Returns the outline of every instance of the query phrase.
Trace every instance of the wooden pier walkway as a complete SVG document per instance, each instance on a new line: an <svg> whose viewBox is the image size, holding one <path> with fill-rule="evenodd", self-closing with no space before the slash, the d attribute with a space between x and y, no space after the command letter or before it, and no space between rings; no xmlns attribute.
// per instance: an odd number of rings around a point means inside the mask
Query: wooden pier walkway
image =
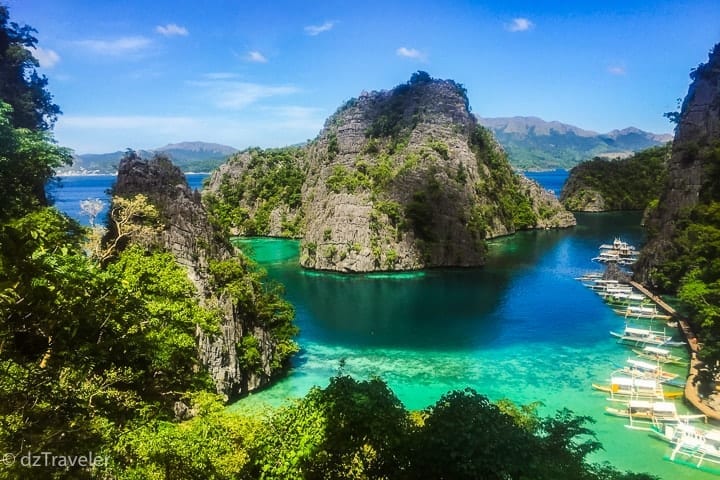
<svg viewBox="0 0 720 480"><path fill-rule="evenodd" d="M685 386L684 393L685 399L694 407L710 418L716 420L720 420L720 412L710 407L702 401L698 394L696 386L693 383L698 371L699 362L697 355L700 346L695 335L686 320L678 315L676 311L659 297L655 295L642 285L632 280L630 284L639 291L646 295L677 320L678 324L686 339L689 351L691 357L689 371Z"/></svg>

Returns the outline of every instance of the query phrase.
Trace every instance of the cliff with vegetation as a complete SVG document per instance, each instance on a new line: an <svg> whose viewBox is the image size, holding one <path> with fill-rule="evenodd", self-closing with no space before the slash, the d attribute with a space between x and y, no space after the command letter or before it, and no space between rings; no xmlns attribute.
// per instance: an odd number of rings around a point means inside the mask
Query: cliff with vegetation
<svg viewBox="0 0 720 480"><path fill-rule="evenodd" d="M269 169L256 159L276 153L246 151L212 177L205 200L216 220L232 232L302 236L301 264L308 268L354 272L419 269L424 267L481 265L485 258L485 240L522 229L567 227L576 224L571 214L537 184L514 174L501 147L470 113L465 88L451 80L437 80L420 71L407 83L388 91L366 93L349 101L330 117L317 138L300 151L282 154L290 166ZM275 180L262 171L281 172ZM267 181L273 185L260 189L257 182ZM280 183L282 178L292 178L293 183ZM301 185L300 202L296 193Z"/></svg>
<svg viewBox="0 0 720 480"><path fill-rule="evenodd" d="M720 43L710 53L708 61L690 72L692 81L680 112L666 115L678 121L668 171L668 179L657 206L648 216L646 222L648 241L644 247L634 273L635 277L659 290L675 294L679 297L703 347L698 354L709 368L701 372L698 378L704 386L711 388L720 371L720 346L717 341L720 336L720 214Z"/></svg>
<svg viewBox="0 0 720 480"><path fill-rule="evenodd" d="M301 237L304 217L302 206L302 187L306 178L305 149L297 147L264 150L253 148L236 154L212 173L203 192L205 202L218 224L223 226L231 235L288 237L292 238Z"/></svg>
<svg viewBox="0 0 720 480"><path fill-rule="evenodd" d="M660 287L668 287L679 279L678 274L672 274L662 266L678 255L678 241L685 231L704 216L700 211L718 200L718 185L720 174L718 167L720 142L720 47L715 45L707 63L699 65L691 74L692 81L679 113L667 114L678 122L670 160L668 164L668 178L657 206L649 215L646 223L649 238L635 272L637 278Z"/></svg>
<svg viewBox="0 0 720 480"><path fill-rule="evenodd" d="M650 205L656 204L667 177L667 165L670 155L670 143L664 146L655 147L639 152L626 159L616 160L597 158L580 164L572 168L560 196L561 203L571 211L597 212L615 210L643 210Z"/></svg>
<svg viewBox="0 0 720 480"><path fill-rule="evenodd" d="M218 391L230 397L249 392L268 383L271 378L283 365L296 348L291 338L295 330L292 326L292 307L280 299L276 292L266 289L259 281L260 277L247 260L225 240L223 234L211 225L198 192L190 189L183 173L165 157L157 156L148 162L130 153L121 160L116 183L113 189L109 241L122 248L127 244L138 243L149 249L159 248L170 253L178 263L184 267L202 305L213 311L219 318L219 329L212 332L197 328L197 346L200 360L212 377ZM135 199L142 194L149 205L158 211L156 219L149 219L146 213L127 220L146 224L151 220L157 225L150 229L129 229L121 224L121 209L128 209L128 199Z"/></svg>

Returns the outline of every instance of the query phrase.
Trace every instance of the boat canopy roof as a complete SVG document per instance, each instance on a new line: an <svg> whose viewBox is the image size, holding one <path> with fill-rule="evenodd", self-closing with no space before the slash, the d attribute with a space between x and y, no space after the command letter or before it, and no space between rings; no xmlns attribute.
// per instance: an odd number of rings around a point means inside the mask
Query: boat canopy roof
<svg viewBox="0 0 720 480"><path fill-rule="evenodd" d="M706 433L705 438L711 440L716 441L720 441L720 430L711 430Z"/></svg>
<svg viewBox="0 0 720 480"><path fill-rule="evenodd" d="M650 409L653 407L653 403L649 401L643 400L630 400L627 405L631 408L637 408Z"/></svg>
<svg viewBox="0 0 720 480"><path fill-rule="evenodd" d="M653 410L658 412L669 413L676 413L676 407L674 403L670 402L657 402L653 404Z"/></svg>
<svg viewBox="0 0 720 480"><path fill-rule="evenodd" d="M659 355L668 356L670 353L670 351L666 349L661 348L652 346L647 346L642 349L646 352L655 354Z"/></svg>
<svg viewBox="0 0 720 480"><path fill-rule="evenodd" d="M657 384L654 380L629 377L611 377L611 384L621 386L645 388L656 389Z"/></svg>
<svg viewBox="0 0 720 480"><path fill-rule="evenodd" d="M630 358L626 361L632 366L643 370L654 371L658 370L658 366L644 361Z"/></svg>
<svg viewBox="0 0 720 480"><path fill-rule="evenodd" d="M632 327L626 327L625 329L625 333L628 334L644 335L648 335L652 332L651 331L647 329L643 329Z"/></svg>

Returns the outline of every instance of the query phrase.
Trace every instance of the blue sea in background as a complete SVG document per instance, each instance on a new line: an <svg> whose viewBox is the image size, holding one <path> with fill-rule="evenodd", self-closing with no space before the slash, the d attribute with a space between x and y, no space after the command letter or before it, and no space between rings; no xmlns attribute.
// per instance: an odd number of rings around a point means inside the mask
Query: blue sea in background
<svg viewBox="0 0 720 480"><path fill-rule="evenodd" d="M545 188L553 192L557 196L559 197L563 186L569 174L568 170L558 169L553 171L531 172L522 172L525 176L540 183Z"/></svg>
<svg viewBox="0 0 720 480"><path fill-rule="evenodd" d="M524 232L490 241L489 262L479 269L439 269L395 274L349 275L308 271L298 267L298 241L271 239L243 239L237 242L267 270L269 278L284 285L287 299L295 305L301 351L293 360L289 374L270 387L234 403L229 409L243 411L264 404L278 405L287 399L304 395L314 385L324 386L340 367L357 378L382 377L409 409L421 409L434 403L447 391L470 387L494 400L506 397L518 403L542 402L541 414L550 415L563 407L596 420L591 426L605 449L592 456L594 461L607 461L620 470L644 471L668 480L717 478L712 474L665 460L671 448L644 432L625 429L625 420L604 415L607 394L592 390L591 383L608 383L611 372L626 362L633 352L613 340L608 331L623 329L625 320L613 312L600 298L574 278L601 267L591 260L600 245L619 237L639 246L644 240L639 213L612 213L576 215L579 225L570 229ZM58 208L79 219L79 201L86 198L104 198L114 176L96 177L63 177L62 188L52 190ZM567 171L527 174L547 188L559 193ZM196 187L203 181L200 174L190 180Z"/></svg>
<svg viewBox="0 0 720 480"><path fill-rule="evenodd" d="M97 223L104 223L110 200L109 190L115 181L116 175L77 175L75 176L62 176L54 178L47 186L46 190L55 207L77 220L84 225L89 225L89 217L83 213L80 207L80 202L89 199L101 199L106 206L97 217ZM186 174L190 188L201 189L203 180L207 177L207 173Z"/></svg>

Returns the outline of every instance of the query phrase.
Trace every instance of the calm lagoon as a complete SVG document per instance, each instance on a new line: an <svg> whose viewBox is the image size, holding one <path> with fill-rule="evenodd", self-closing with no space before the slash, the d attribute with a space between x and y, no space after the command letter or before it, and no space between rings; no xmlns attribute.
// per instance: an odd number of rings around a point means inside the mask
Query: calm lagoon
<svg viewBox="0 0 720 480"><path fill-rule="evenodd" d="M230 410L243 411L260 403L277 405L289 398L302 396L314 385L325 386L343 363L345 372L361 379L381 375L409 409L421 409L436 402L442 394L454 389L472 388L494 400L506 397L518 403L542 402L541 413L547 416L564 407L597 420L591 427L605 447L592 460L609 462L619 469L650 472L664 479L709 479L717 476L665 460L671 448L643 432L627 430L624 420L604 415L607 394L591 390L591 383L607 383L612 370L623 364L632 352L614 341L608 332L624 327L624 320L573 277L601 268L591 260L600 245L618 236L638 246L643 240L639 213L606 213L602 214L577 214L578 226L564 230L525 232L491 241L489 262L484 267L471 269L440 269L396 274L346 275L306 271L298 266L298 241L248 238L239 243L268 271L269 278L284 285L287 297L296 308L301 352L294 358L288 375L268 388L230 405ZM108 201L107 192L115 176L62 177L60 185L48 187L57 207L86 224L79 207L80 200L94 197ZM541 172L530 175L548 189L558 192L567 172ZM188 175L192 187L199 189L205 174Z"/></svg>

